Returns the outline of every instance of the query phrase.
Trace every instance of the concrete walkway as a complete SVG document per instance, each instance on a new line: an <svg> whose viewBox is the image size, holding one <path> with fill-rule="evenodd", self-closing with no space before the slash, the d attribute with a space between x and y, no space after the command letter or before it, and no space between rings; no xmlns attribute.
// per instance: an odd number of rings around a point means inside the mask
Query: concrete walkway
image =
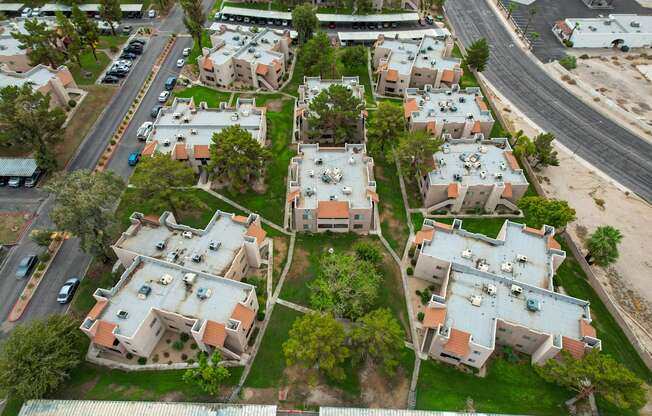
<svg viewBox="0 0 652 416"><path fill-rule="evenodd" d="M296 304L292 302L288 301L279 298L277 299L276 300L276 304L277 303L292 309L306 314L314 312L314 310L304 306Z"/></svg>

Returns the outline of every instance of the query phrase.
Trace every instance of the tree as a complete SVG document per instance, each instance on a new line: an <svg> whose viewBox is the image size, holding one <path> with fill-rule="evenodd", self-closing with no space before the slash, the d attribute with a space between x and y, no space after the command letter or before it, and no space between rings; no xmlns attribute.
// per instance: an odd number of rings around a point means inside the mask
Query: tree
<svg viewBox="0 0 652 416"><path fill-rule="evenodd" d="M205 203L193 193L183 192L178 188L191 187L196 181L195 175L191 167L184 163L171 159L169 155L158 152L151 157L143 158L131 179L131 184L139 190L137 196L141 201L146 202L156 211L170 210L176 218L180 218L178 213L180 209L189 209L195 207L206 207Z"/></svg>
<svg viewBox="0 0 652 416"><path fill-rule="evenodd" d="M198 45L200 52L202 49L202 35L204 30L203 26L206 16L203 9L201 0L180 0L180 4L183 9L184 13L183 21L188 31Z"/></svg>
<svg viewBox="0 0 652 416"><path fill-rule="evenodd" d="M507 20L508 20L512 17L514 10L515 12L518 6L517 5L517 4L512 1L510 1L507 7L507 12L508 12L507 16Z"/></svg>
<svg viewBox="0 0 652 416"><path fill-rule="evenodd" d="M530 28L531 23L535 16L538 12L538 9L535 7L537 6L533 6L529 8L528 13L528 19L524 30L523 31L524 36L527 36L528 29Z"/></svg>
<svg viewBox="0 0 652 416"><path fill-rule="evenodd" d="M549 199L539 196L529 196L520 199L517 205L524 213L527 218L528 226L535 228L541 228L544 224L554 227L559 230L563 230L568 223L576 220L576 211L568 205L568 201L553 199Z"/></svg>
<svg viewBox="0 0 652 416"><path fill-rule="evenodd" d="M433 154L437 152L443 143L441 139L435 138L425 131L417 131L413 132L409 132L401 137L397 147L393 152L394 156L399 162L404 174L409 178L423 175L427 172L431 165Z"/></svg>
<svg viewBox="0 0 652 416"><path fill-rule="evenodd" d="M24 24L24 32L11 32L11 34L19 43L19 48L27 50L27 55L33 65L40 64L44 64L49 65L53 68L58 68L65 60L65 56L60 47L59 38L55 30L49 27L46 22L40 22L36 19L27 19Z"/></svg>
<svg viewBox="0 0 652 416"><path fill-rule="evenodd" d="M361 45L356 45L358 46L353 46L344 48L340 53L341 53L340 57L342 62L346 68L348 68L365 65L366 67L368 57L367 48Z"/></svg>
<svg viewBox="0 0 652 416"><path fill-rule="evenodd" d="M359 362L369 358L374 362L378 364L382 364L384 371L390 375L394 374L404 347L404 332L400 324L392 315L391 311L387 308L381 308L370 312L359 319L354 325L350 335L353 346L354 357Z"/></svg>
<svg viewBox="0 0 652 416"><path fill-rule="evenodd" d="M78 328L79 322L67 315L51 315L44 319L31 321L17 326L10 333L0 352L0 389L22 400L37 399L54 390L69 376L71 371L82 361L83 334Z"/></svg>
<svg viewBox="0 0 652 416"><path fill-rule="evenodd" d="M536 151L536 148L533 141L529 137L524 134L522 130L520 130L514 134L514 145L513 152L515 156L521 157L528 158L534 155Z"/></svg>
<svg viewBox="0 0 652 416"><path fill-rule="evenodd" d="M310 285L311 293L310 299L312 307L318 310L332 312L335 316L356 319L366 313L375 302L378 297L379 287L382 279L374 264L367 261L361 260L352 255L335 253L324 255L321 260L318 278Z"/></svg>
<svg viewBox="0 0 652 416"><path fill-rule="evenodd" d="M219 180L229 183L232 190L243 190L246 186L264 176L264 167L271 158L271 152L262 146L253 138L249 132L243 129L238 124L227 128L213 135L210 147L210 161L209 168Z"/></svg>
<svg viewBox="0 0 652 416"><path fill-rule="evenodd" d="M484 70L489 59L490 52L488 44L485 38L480 38L475 41L467 48L467 52L466 61L469 66L475 68L478 72L482 72Z"/></svg>
<svg viewBox="0 0 652 416"><path fill-rule="evenodd" d="M543 167L552 166L559 166L558 153L553 147L552 143L555 139L555 136L551 133L541 133L534 138L535 153L532 155L535 162L533 169L540 165Z"/></svg>
<svg viewBox="0 0 652 416"><path fill-rule="evenodd" d="M170 0L156 0L156 3L160 12L162 13L168 10L168 9L172 3L172 1Z"/></svg>
<svg viewBox="0 0 652 416"><path fill-rule="evenodd" d="M372 242L363 240L357 242L353 245L353 249L357 258L363 261L366 261L378 267L383 260L383 255L378 245Z"/></svg>
<svg viewBox="0 0 652 416"><path fill-rule="evenodd" d="M308 123L310 127L309 135L311 138L320 137L323 132L331 132L335 143L356 142L360 141L358 128L361 111L363 111L365 106L364 101L353 95L352 91L342 85L334 84L327 89L323 90L310 102L308 116Z"/></svg>
<svg viewBox="0 0 652 416"><path fill-rule="evenodd" d="M295 320L290 330L288 340L284 342L282 348L288 365L300 364L307 369L316 368L334 380L343 380L346 376L341 366L350 355L350 350L345 345L345 333L343 325L337 321L329 314L323 315L316 313L309 313Z"/></svg>
<svg viewBox="0 0 652 416"><path fill-rule="evenodd" d="M75 5L72 10L72 22L81 40L81 44L85 47L90 47L96 62L98 59L96 52L97 45L99 41L99 33L97 24L93 21ZM118 8L120 11L120 15L116 22L119 23L121 16L121 11L118 4ZM102 5L100 5L100 14L102 11ZM113 22L109 22L111 25L113 31Z"/></svg>
<svg viewBox="0 0 652 416"><path fill-rule="evenodd" d="M536 372L546 381L560 385L576 392L576 400L587 398L592 393L600 395L604 400L621 409L637 410L646 403L646 390L641 379L639 378L623 365L614 360L611 356L602 353L597 350L593 350L580 359L575 359L567 351L562 351L561 358L548 360L544 366L534 366Z"/></svg>
<svg viewBox="0 0 652 416"><path fill-rule="evenodd" d="M100 0L100 4L99 13L100 17L109 24L113 36L116 36L115 25L119 25L121 21L122 17L122 11L120 7L120 0Z"/></svg>
<svg viewBox="0 0 652 416"><path fill-rule="evenodd" d="M80 37L71 21L61 12L56 12L56 20L59 33L62 38L62 42L65 46L65 53L68 59L74 58L81 69L82 66L80 56L83 50L82 42Z"/></svg>
<svg viewBox="0 0 652 416"><path fill-rule="evenodd" d="M299 45L302 45L310 39L319 26L319 23L315 13L314 7L309 3L305 3L292 9L292 24L298 35Z"/></svg>
<svg viewBox="0 0 652 416"><path fill-rule="evenodd" d="M588 260L591 260L601 266L606 266L616 261L619 256L618 249L618 245L622 240L623 236L620 231L612 226L602 226L597 228L595 232L591 236L587 243L589 251Z"/></svg>
<svg viewBox="0 0 652 416"><path fill-rule="evenodd" d="M209 363L206 352L200 353L198 359L199 367L195 368L190 368L186 370L182 377L184 382L197 385L203 391L211 395L216 395L219 391L221 385L230 375L229 370L220 364L221 358L221 354L219 350L215 350L212 355Z"/></svg>
<svg viewBox="0 0 652 416"><path fill-rule="evenodd" d="M62 127L66 117L62 109L58 107L50 109L50 95L45 95L40 92L33 90L31 85L28 83L21 86L10 86L0 89L0 123L3 127L0 131L0 146L7 147L20 146L27 147L35 151L35 156L38 166L43 170L48 171L56 168L57 162L53 146L63 138L63 131Z"/></svg>
<svg viewBox="0 0 652 416"><path fill-rule="evenodd" d="M335 50L331 44L330 40L327 34L323 32L318 32L302 46L299 57L300 63L303 67L306 76L320 76L326 79L331 79L335 78L337 72L336 67Z"/></svg>
<svg viewBox="0 0 652 416"><path fill-rule="evenodd" d="M405 121L403 111L401 107L390 102L383 101L378 104L378 108L374 113L368 124L367 137L369 145L373 151L384 155L386 151L397 143L399 137L404 134L405 128Z"/></svg>
<svg viewBox="0 0 652 416"><path fill-rule="evenodd" d="M31 231L30 236L31 240L35 242L37 245L45 247L49 246L52 241L52 236L54 232L53 230L45 229L35 229Z"/></svg>
<svg viewBox="0 0 652 416"><path fill-rule="evenodd" d="M117 232L117 224L113 210L124 188L124 183L120 177L110 171L92 174L89 170L78 170L67 174L61 173L54 176L44 189L54 195L54 207L50 215L57 228L68 231L80 238L82 250L94 256L100 256L105 260L109 260L110 247Z"/></svg>

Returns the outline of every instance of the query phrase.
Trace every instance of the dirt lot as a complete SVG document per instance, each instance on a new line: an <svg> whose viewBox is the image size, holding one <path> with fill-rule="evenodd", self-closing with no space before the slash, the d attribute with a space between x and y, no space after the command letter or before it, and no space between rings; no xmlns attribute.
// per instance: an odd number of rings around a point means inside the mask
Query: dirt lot
<svg viewBox="0 0 652 416"><path fill-rule="evenodd" d="M21 236L31 218L31 214L24 212L6 212L4 213L0 213L0 245L10 245L16 243Z"/></svg>

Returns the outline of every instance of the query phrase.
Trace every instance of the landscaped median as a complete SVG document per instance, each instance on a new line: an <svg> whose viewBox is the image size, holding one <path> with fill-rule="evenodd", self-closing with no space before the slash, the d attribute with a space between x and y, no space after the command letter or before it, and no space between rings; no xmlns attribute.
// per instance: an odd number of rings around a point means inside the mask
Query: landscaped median
<svg viewBox="0 0 652 416"><path fill-rule="evenodd" d="M20 319L22 315L27 308L34 294L37 290L40 283L47 272L50 266L63 244L64 240L68 238L68 234L57 232L52 234L51 238L52 240L45 253L39 256L39 261L26 286L14 305L8 317L8 322L15 322Z"/></svg>
<svg viewBox="0 0 652 416"><path fill-rule="evenodd" d="M28 227L32 220L32 214L25 212L4 212L0 214L0 245L6 246L16 244L21 237L23 232Z"/></svg>

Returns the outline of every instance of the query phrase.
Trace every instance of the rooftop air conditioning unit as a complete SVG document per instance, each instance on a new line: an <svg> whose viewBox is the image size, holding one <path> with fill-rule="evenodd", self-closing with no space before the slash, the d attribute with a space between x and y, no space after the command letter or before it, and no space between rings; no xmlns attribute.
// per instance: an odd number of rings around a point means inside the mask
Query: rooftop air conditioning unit
<svg viewBox="0 0 652 416"><path fill-rule="evenodd" d="M522 287L514 284L511 286L510 292L511 290L512 295L517 296L521 294L523 290Z"/></svg>
<svg viewBox="0 0 652 416"><path fill-rule="evenodd" d="M452 94L452 90L447 90L446 93L447 96L451 96Z"/></svg>
<svg viewBox="0 0 652 416"><path fill-rule="evenodd" d="M172 282L173 278L172 276L168 274L165 274L161 276L159 280L159 283L165 286Z"/></svg>
<svg viewBox="0 0 652 416"><path fill-rule="evenodd" d="M522 263L527 263L528 259L528 257L524 255L517 255L517 260Z"/></svg>
<svg viewBox="0 0 652 416"><path fill-rule="evenodd" d="M440 166L445 166L446 164L446 160L444 158L440 158L439 160Z"/></svg>
<svg viewBox="0 0 652 416"><path fill-rule="evenodd" d="M170 146L171 142L169 139L164 139L163 141L163 145L166 147Z"/></svg>
<svg viewBox="0 0 652 416"><path fill-rule="evenodd" d="M480 153L486 153L487 151L487 150L486 146L482 145L480 145L478 149Z"/></svg>
<svg viewBox="0 0 652 416"><path fill-rule="evenodd" d="M472 305L477 307L481 306L482 302L482 297L479 295L472 295L469 299Z"/></svg>
<svg viewBox="0 0 652 416"><path fill-rule="evenodd" d="M513 270L513 264L510 262L505 262L501 264L501 270L502 272L511 273Z"/></svg>
<svg viewBox="0 0 652 416"><path fill-rule="evenodd" d="M486 179L486 177L487 175L485 171L481 171L480 174L481 179Z"/></svg>
<svg viewBox="0 0 652 416"><path fill-rule="evenodd" d="M315 194L315 190L310 187L308 187L305 191L305 195L309 197L313 196Z"/></svg>
<svg viewBox="0 0 652 416"><path fill-rule="evenodd" d="M182 233L182 237L187 239L191 239L193 236L192 232L188 231L185 231Z"/></svg>
<svg viewBox="0 0 652 416"><path fill-rule="evenodd" d="M466 116L467 119L473 119L474 117L472 113L467 113Z"/></svg>
<svg viewBox="0 0 652 416"><path fill-rule="evenodd" d="M486 292L489 296L495 296L497 292L497 288L496 285L492 284L486 284L484 288Z"/></svg>
<svg viewBox="0 0 652 416"><path fill-rule="evenodd" d="M231 120L233 121L237 121L239 118L239 117L237 113L235 113L231 116Z"/></svg>
<svg viewBox="0 0 652 416"><path fill-rule="evenodd" d="M355 163L355 159L352 157L351 156L348 160L348 162L350 165L354 165Z"/></svg>
<svg viewBox="0 0 652 416"><path fill-rule="evenodd" d="M190 119L188 116L186 116L183 118L183 122L185 123L189 123Z"/></svg>
<svg viewBox="0 0 652 416"><path fill-rule="evenodd" d="M210 241L209 246L208 246L210 250L214 251L218 250L221 245L221 242Z"/></svg>
<svg viewBox="0 0 652 416"><path fill-rule="evenodd" d="M526 303L526 307L528 311L533 312L537 312L541 310L541 305L539 301L535 299L527 299Z"/></svg>
<svg viewBox="0 0 652 416"><path fill-rule="evenodd" d="M471 249L464 249L466 250L462 251L462 254L461 254L463 258L470 259L472 257L472 253Z"/></svg>
<svg viewBox="0 0 652 416"><path fill-rule="evenodd" d="M191 129L190 131L191 135L197 135L198 132L197 129Z"/></svg>
<svg viewBox="0 0 652 416"><path fill-rule="evenodd" d="M191 260L196 263L200 263L201 262L203 257L202 254L200 254L196 253L192 255Z"/></svg>
<svg viewBox="0 0 652 416"><path fill-rule="evenodd" d="M323 163L323 159L321 158L319 158L315 160L315 164L318 165L322 165Z"/></svg>
<svg viewBox="0 0 652 416"><path fill-rule="evenodd" d="M179 141L184 141L184 136L181 134L177 134L176 136L176 140Z"/></svg>
<svg viewBox="0 0 652 416"><path fill-rule="evenodd" d="M481 162L479 161L477 161L473 163L473 168L478 169L481 167Z"/></svg>
<svg viewBox="0 0 652 416"><path fill-rule="evenodd" d="M137 297L142 300L145 300L149 295L150 294L152 289L151 288L149 285L143 285L139 288Z"/></svg>
<svg viewBox="0 0 652 416"><path fill-rule="evenodd" d="M165 241L161 241L156 244L156 249L161 250L165 249L166 245Z"/></svg>
<svg viewBox="0 0 652 416"><path fill-rule="evenodd" d="M461 96L460 96L458 100L461 103L465 103L466 99L465 97Z"/></svg>
<svg viewBox="0 0 652 416"><path fill-rule="evenodd" d="M338 199L336 195L331 195L329 198L330 201L336 201Z"/></svg>
<svg viewBox="0 0 652 416"><path fill-rule="evenodd" d="M503 162L501 162L500 165L500 169L502 170L506 170L506 164Z"/></svg>
<svg viewBox="0 0 652 416"><path fill-rule="evenodd" d="M209 288L199 288L197 291L196 296L201 300L203 300L209 298L212 294L212 290Z"/></svg>
<svg viewBox="0 0 652 416"><path fill-rule="evenodd" d="M639 28L640 26L640 22L636 21L631 21L630 24L631 27L635 28Z"/></svg>
<svg viewBox="0 0 652 416"><path fill-rule="evenodd" d="M249 115L250 114L248 109L243 109L241 112L242 116L244 117L248 117Z"/></svg>
<svg viewBox="0 0 652 416"><path fill-rule="evenodd" d="M504 177L503 176L502 173L498 172L494 173L494 175L495 179L500 180Z"/></svg>
<svg viewBox="0 0 652 416"><path fill-rule="evenodd" d="M312 169L308 170L308 173L309 177L312 177L310 178L314 177L315 173L316 172Z"/></svg>
<svg viewBox="0 0 652 416"><path fill-rule="evenodd" d="M179 119L181 117L181 113L179 112L175 112L174 114L173 112L173 117L177 119Z"/></svg>
<svg viewBox="0 0 652 416"><path fill-rule="evenodd" d="M489 270L489 264L484 261L483 261L478 264L478 270L482 271L483 272L488 272Z"/></svg>
<svg viewBox="0 0 652 416"><path fill-rule="evenodd" d="M166 260L169 262L173 262L177 260L179 256L178 251L176 250L174 250L167 253Z"/></svg>
<svg viewBox="0 0 652 416"><path fill-rule="evenodd" d="M457 181L462 181L462 177L459 173L455 173L453 176L454 180Z"/></svg>
<svg viewBox="0 0 652 416"><path fill-rule="evenodd" d="M352 188L346 186L342 188L342 193L346 195L350 195L352 192Z"/></svg>
<svg viewBox="0 0 652 416"><path fill-rule="evenodd" d="M117 311L117 317L121 319L127 319L128 315L129 315L127 311L121 309Z"/></svg>
<svg viewBox="0 0 652 416"><path fill-rule="evenodd" d="M183 282L188 285L192 285L196 282L197 276L195 273L185 273L183 277Z"/></svg>

